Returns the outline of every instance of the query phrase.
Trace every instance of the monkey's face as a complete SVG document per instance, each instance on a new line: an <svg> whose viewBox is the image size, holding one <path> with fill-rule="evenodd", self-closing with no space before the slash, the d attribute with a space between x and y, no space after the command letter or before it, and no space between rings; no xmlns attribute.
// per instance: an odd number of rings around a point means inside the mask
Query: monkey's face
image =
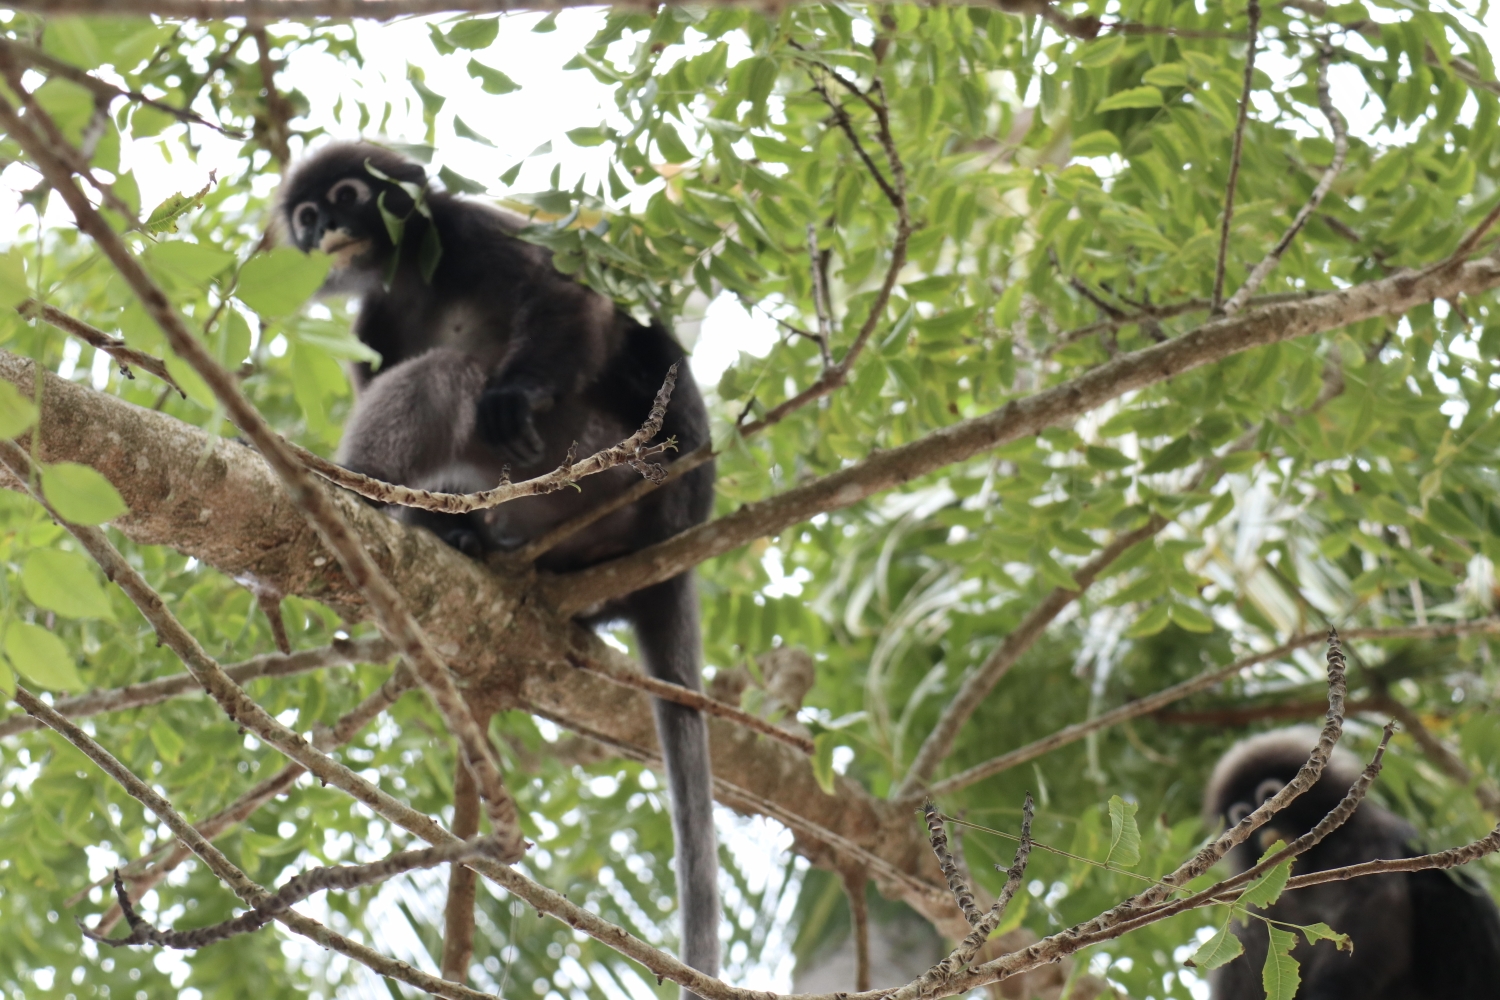
<svg viewBox="0 0 1500 1000"><path fill-rule="evenodd" d="M389 248L389 240L377 201L376 179L367 173L363 176L349 175L337 178L317 189L299 191L297 201L288 201L287 220L293 243L304 251L319 249L333 256L338 269L364 262L380 250Z"/></svg>
<svg viewBox="0 0 1500 1000"><path fill-rule="evenodd" d="M422 186L426 175L420 166L379 148L363 144L336 144L321 151L294 171L281 198L284 223L294 245L306 252L318 248L334 257L335 269L377 268L384 263L393 247L385 216L401 220L412 212L413 198L398 181Z"/></svg>

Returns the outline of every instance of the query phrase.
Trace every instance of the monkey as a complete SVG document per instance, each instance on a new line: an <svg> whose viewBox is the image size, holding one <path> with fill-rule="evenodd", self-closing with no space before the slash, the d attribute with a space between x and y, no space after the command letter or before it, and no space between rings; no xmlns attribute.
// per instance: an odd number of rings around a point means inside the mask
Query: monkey
<svg viewBox="0 0 1500 1000"><path fill-rule="evenodd" d="M1298 1000L1486 1000L1500 993L1500 909L1480 884L1462 871L1429 870L1410 873L1391 873L1306 887L1284 893L1264 914L1271 919L1301 925L1323 922L1351 938L1352 953L1325 942L1311 947L1300 936L1293 957L1302 965ZM1296 726L1249 737L1229 749L1214 768L1203 798L1207 825L1235 824L1282 788L1303 766L1320 733L1312 726ZM1422 855L1415 827L1367 797L1348 821L1295 861L1294 875L1380 860ZM1350 751L1338 746L1318 781L1228 855L1236 874L1249 869L1278 840L1288 843L1309 831L1341 801L1364 767ZM1214 1000L1260 1000L1264 995L1261 974L1269 942L1266 928L1251 920L1235 928L1245 953L1210 974Z"/></svg>
<svg viewBox="0 0 1500 1000"><path fill-rule="evenodd" d="M709 441L709 418L681 347L660 322L641 323L609 299L556 270L549 250L517 237L527 220L476 201L430 187L424 166L380 146L362 142L329 144L298 164L283 184L277 215L291 243L305 252L321 249L334 259L321 295L347 294L360 300L353 332L382 359L378 370L364 361L352 367L355 401L337 456L340 465L386 482L462 494L494 487L507 473L518 481L558 468L575 443L583 456L621 442L644 422L671 364L680 368L658 440L672 437L683 454ZM683 961L709 975L718 974L720 911L707 727L698 710L655 699L653 707L671 798ZM574 533L538 558L537 569L558 573L574 571L637 551L706 520L712 508L714 471L710 461ZM475 557L513 550L634 485L640 475L623 465L583 479L577 488L514 500L488 511L453 516L403 507L386 508L398 520L428 528L458 550ZM586 626L620 619L632 626L645 667L655 677L701 692L701 635L694 576L690 571L580 614Z"/></svg>

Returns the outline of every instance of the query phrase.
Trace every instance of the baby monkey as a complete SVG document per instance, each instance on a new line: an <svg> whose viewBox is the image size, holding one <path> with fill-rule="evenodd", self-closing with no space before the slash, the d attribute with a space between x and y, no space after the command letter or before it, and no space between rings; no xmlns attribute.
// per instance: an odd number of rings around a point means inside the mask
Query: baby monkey
<svg viewBox="0 0 1500 1000"><path fill-rule="evenodd" d="M582 456L619 443L643 423L672 363L682 366L660 434L688 453L709 440L709 419L682 349L661 324L640 324L608 299L555 270L549 250L516 238L526 221L489 206L429 188L424 167L387 149L364 143L334 143L300 163L285 182L278 212L293 244L305 251L320 249L335 259L322 293L356 295L361 303L353 331L382 358L378 371L363 363L354 366L355 408L346 426L338 460L349 469L395 484L459 494L493 488L507 469L516 482L560 466L575 441ZM672 804L684 962L715 976L719 966L717 867L707 729L701 714L676 703L653 702ZM538 559L540 569L571 572L640 550L706 520L712 505L714 470L707 463L575 532ZM618 467L581 480L578 488L518 499L488 511L454 515L391 507L392 517L427 527L468 555L514 550L582 512L613 498L640 479L633 469ZM632 625L644 665L655 677L701 691L701 644L698 602L691 572L589 610L583 621L623 620Z"/></svg>

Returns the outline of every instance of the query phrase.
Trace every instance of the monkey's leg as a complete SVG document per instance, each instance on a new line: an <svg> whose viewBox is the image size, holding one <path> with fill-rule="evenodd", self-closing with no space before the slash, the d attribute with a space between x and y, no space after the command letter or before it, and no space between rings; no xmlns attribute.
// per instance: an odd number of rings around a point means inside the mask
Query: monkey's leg
<svg viewBox="0 0 1500 1000"><path fill-rule="evenodd" d="M699 712L681 705L652 700L671 798L675 846L683 961L708 975L718 975L721 944L718 933L721 912L717 883L717 850L712 811L712 782L706 720ZM627 602L644 663L654 677L701 691L701 645L699 608L693 573L686 573L631 595ZM683 1000L697 996L684 989Z"/></svg>
<svg viewBox="0 0 1500 1000"><path fill-rule="evenodd" d="M486 374L474 358L458 350L438 348L396 365L376 376L360 393L339 449L339 461L347 468L387 482L442 492L466 493L496 485L480 476L473 460L475 433L474 402L484 388ZM484 550L482 521L474 514L443 514L406 507L393 512L398 520L428 528L450 545L474 557Z"/></svg>

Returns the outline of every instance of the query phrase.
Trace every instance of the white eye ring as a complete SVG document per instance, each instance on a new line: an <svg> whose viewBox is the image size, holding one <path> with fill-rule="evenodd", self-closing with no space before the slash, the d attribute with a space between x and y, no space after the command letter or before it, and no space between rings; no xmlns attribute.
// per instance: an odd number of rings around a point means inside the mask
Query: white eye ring
<svg viewBox="0 0 1500 1000"><path fill-rule="evenodd" d="M1263 803L1278 793L1286 784L1278 779L1268 778L1260 783L1257 787L1255 794L1256 802Z"/></svg>
<svg viewBox="0 0 1500 1000"><path fill-rule="evenodd" d="M328 202L335 204L340 204L346 191L354 191L354 205L363 204L371 198L371 189L364 181L356 178L346 178L339 181L330 188L327 194Z"/></svg>
<svg viewBox="0 0 1500 1000"><path fill-rule="evenodd" d="M309 201L298 204L290 215L294 238L300 243L305 236L309 227L315 223L318 215L318 206L313 202ZM304 217L310 210L312 214L310 222L304 222Z"/></svg>
<svg viewBox="0 0 1500 1000"><path fill-rule="evenodd" d="M1227 820L1232 827L1240 822L1252 811L1248 805L1242 802L1238 802L1231 806L1227 812Z"/></svg>

